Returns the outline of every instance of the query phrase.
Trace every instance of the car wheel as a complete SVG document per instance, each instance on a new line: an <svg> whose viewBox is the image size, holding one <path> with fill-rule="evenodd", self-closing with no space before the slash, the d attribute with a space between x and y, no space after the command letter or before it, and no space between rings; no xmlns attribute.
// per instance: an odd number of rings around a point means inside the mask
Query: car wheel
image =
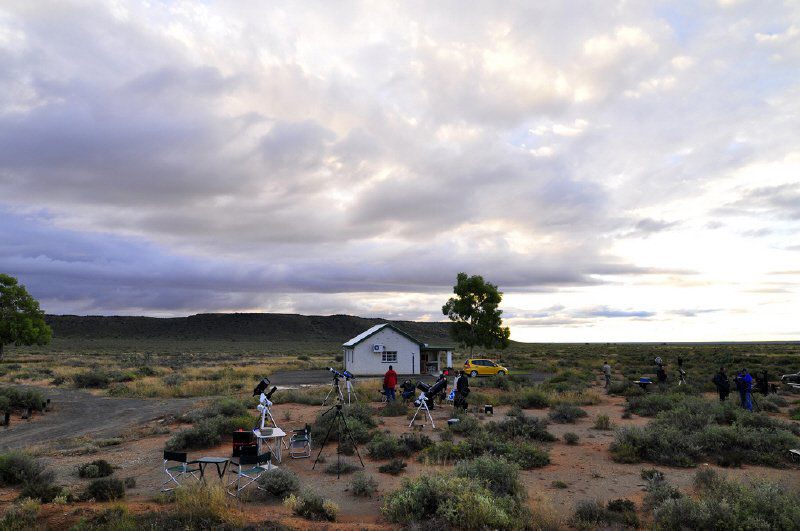
<svg viewBox="0 0 800 531"><path fill-rule="evenodd" d="M498 376L504 376L506 374L505 371L501 370L500 369L497 373Z"/></svg>
<svg viewBox="0 0 800 531"><path fill-rule="evenodd" d="M477 371L473 370L470 374L470 376L474 378L478 376L478 375Z"/></svg>

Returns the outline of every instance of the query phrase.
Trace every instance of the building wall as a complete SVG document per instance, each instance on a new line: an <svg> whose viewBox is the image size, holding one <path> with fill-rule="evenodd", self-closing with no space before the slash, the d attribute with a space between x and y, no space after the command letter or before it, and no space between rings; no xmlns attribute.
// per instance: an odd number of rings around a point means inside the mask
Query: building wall
<svg viewBox="0 0 800 531"><path fill-rule="evenodd" d="M399 333L390 328L382 330L353 347L343 349L345 368L357 376L366 375L383 375L388 369L391 364L395 371L401 374L419 374L420 346ZM382 363L382 353L373 352L373 344L381 344L385 346L385 351L397 351L397 363Z"/></svg>

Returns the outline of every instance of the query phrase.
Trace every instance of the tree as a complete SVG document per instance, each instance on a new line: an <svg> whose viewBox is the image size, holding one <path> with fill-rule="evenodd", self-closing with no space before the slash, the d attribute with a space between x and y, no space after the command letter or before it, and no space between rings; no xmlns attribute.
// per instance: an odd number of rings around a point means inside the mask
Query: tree
<svg viewBox="0 0 800 531"><path fill-rule="evenodd" d="M18 284L17 279L8 275L0 274L0 360L3 360L3 348L5 344L27 345L42 345L48 343L53 335L49 326L45 323L44 314L39 308L39 304L27 291L24 286Z"/></svg>
<svg viewBox="0 0 800 531"><path fill-rule="evenodd" d="M495 285L484 281L483 277L478 275L470 276L462 272L457 275L457 282L453 289L455 297L451 297L442 308L443 314L447 315L453 323L451 331L452 338L464 347L470 347L470 356L476 346L491 349L495 348L504 349L509 345L510 332L508 327L502 327L501 311L498 307L502 299L502 294Z"/></svg>

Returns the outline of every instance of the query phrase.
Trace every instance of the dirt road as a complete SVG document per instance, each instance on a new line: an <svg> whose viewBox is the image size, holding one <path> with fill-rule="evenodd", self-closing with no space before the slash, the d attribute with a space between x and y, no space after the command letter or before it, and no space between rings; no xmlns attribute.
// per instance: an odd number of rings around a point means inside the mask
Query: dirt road
<svg viewBox="0 0 800 531"><path fill-rule="evenodd" d="M287 387L303 385L326 384L332 381L332 373L325 369L321 370L303 370L281 371L275 372L268 377L272 383L280 387ZM427 382L431 383L435 380L435 376L426 374L422 375L412 375L398 374L398 380L401 381L407 378L414 380L421 378ZM524 375L534 382L542 382L553 374L533 372ZM368 380L369 379L379 379L383 376L359 376L358 379Z"/></svg>
<svg viewBox="0 0 800 531"><path fill-rule="evenodd" d="M52 405L51 411L35 414L32 421L20 420L18 416L12 417L11 428L0 428L0 451L16 449L61 439L88 436L98 438L123 437L133 428L156 419L183 413L196 404L196 399L144 399L114 398L95 396L84 391L54 388L41 388L46 398L50 398Z"/></svg>

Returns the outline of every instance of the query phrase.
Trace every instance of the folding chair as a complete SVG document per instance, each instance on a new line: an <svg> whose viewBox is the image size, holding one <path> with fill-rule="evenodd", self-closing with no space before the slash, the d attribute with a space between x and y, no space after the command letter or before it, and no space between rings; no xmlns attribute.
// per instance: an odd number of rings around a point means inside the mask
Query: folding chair
<svg viewBox="0 0 800 531"><path fill-rule="evenodd" d="M311 431L310 427L307 423L303 429L293 430L293 434L290 439L289 446L289 455L293 458L307 458L311 456Z"/></svg>
<svg viewBox="0 0 800 531"><path fill-rule="evenodd" d="M790 452L790 456L793 462L800 463L800 449L790 449L789 452Z"/></svg>
<svg viewBox="0 0 800 531"><path fill-rule="evenodd" d="M186 476L190 476L199 481L199 477L195 473L200 471L199 465L188 463L187 452L182 452L164 451L163 455L164 461L164 470L168 478L162 485L161 491L164 492L172 490L181 485L179 478ZM167 466L171 462L181 463L179 465L171 466ZM166 488L169 483L170 487ZM174 482L174 486L170 485Z"/></svg>
<svg viewBox="0 0 800 531"><path fill-rule="evenodd" d="M241 491L251 484L257 481L259 478L270 470L279 468L271 464L272 452L267 452L260 455L241 455L238 460L237 469L231 471L237 477L228 484L228 493L233 496L238 498ZM257 485L258 489L264 490L262 487ZM245 482L240 485L240 481Z"/></svg>

